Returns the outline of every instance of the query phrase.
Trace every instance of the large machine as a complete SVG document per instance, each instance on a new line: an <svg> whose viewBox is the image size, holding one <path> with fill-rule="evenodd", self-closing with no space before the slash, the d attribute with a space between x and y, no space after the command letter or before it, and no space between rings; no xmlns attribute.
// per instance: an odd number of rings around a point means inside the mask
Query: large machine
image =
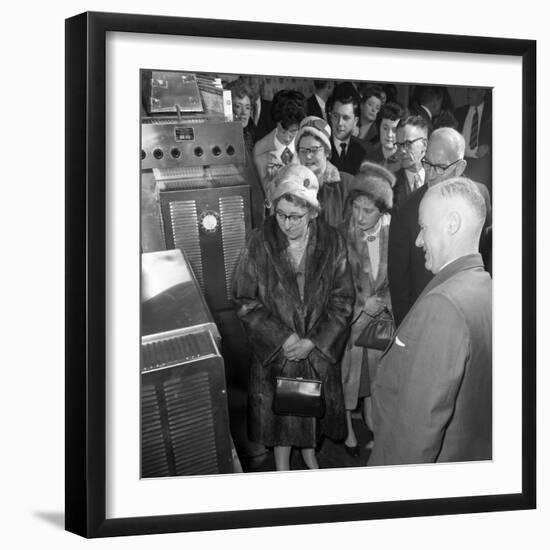
<svg viewBox="0 0 550 550"><path fill-rule="evenodd" d="M189 265L181 251L175 250L142 254L142 329L141 352L141 477L152 477L181 475L226 473L241 471L230 433L224 362L219 350L220 337Z"/></svg>
<svg viewBox="0 0 550 550"><path fill-rule="evenodd" d="M219 352L213 353L210 338L201 338L200 343L208 353L200 361L208 363L220 359L225 367L225 379L231 389L229 397L231 427L239 453L254 454L264 452L264 448L257 448L246 439L245 402L249 349L246 338L234 311L231 297L234 269L252 226L251 189L255 183L247 160L241 124L231 120L231 110L227 110L226 93L205 77L191 78L188 74L148 71L143 81L150 96L145 95L141 137L142 233L141 245L144 259L150 253L162 251L180 251L191 271L204 305L203 309L187 294L178 293L177 297L170 291L161 298L149 299L142 304L142 350L147 349L142 358L142 381L151 391L142 395L142 413L160 405L155 399L159 396L158 387L152 382L168 370L155 366L162 357L176 354L181 365L188 364L187 353L200 342L187 334L188 327L203 323L185 316L207 309L211 324L217 329L210 332ZM168 417L162 412L167 405L162 405L156 415L166 434ZM191 403L195 392L190 390L185 396L181 385L178 399ZM148 441L153 446L146 454L152 457L156 455L152 448L159 448L158 433ZM210 393L212 410L219 409L219 393ZM152 332L148 326L151 319L155 319L154 335L166 331L170 336L146 336ZM161 475L174 475L174 462L168 472ZM222 395L221 402L227 402L227 395ZM197 465L206 462L197 458ZM186 92L178 97L177 90Z"/></svg>

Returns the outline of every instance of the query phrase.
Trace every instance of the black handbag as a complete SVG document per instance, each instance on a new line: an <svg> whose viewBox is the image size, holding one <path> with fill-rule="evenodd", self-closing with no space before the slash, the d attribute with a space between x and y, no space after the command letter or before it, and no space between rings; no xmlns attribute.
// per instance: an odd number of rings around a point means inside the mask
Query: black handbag
<svg viewBox="0 0 550 550"><path fill-rule="evenodd" d="M282 376L283 371L289 361L285 361L281 370L280 375L276 377L275 389L272 407L275 414L280 415L288 415L306 417L315 417L319 418L325 415L325 403L323 393L323 383L313 365L308 361L311 369L317 379L308 379L299 377L295 378Z"/></svg>
<svg viewBox="0 0 550 550"><path fill-rule="evenodd" d="M373 318L356 339L355 344L357 346L380 350L385 350L392 341L395 330L395 323L391 313L386 306Z"/></svg>

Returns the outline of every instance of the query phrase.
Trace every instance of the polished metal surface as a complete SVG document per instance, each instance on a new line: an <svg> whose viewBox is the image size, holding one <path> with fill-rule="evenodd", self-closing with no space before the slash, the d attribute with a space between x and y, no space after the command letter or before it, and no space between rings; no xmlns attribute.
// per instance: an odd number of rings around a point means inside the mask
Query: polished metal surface
<svg viewBox="0 0 550 550"><path fill-rule="evenodd" d="M242 127L239 122L221 122L213 121L205 123L199 123L188 121L184 118L181 122L160 124L142 124L141 165L142 169L221 165L232 164L245 164L245 148Z"/></svg>

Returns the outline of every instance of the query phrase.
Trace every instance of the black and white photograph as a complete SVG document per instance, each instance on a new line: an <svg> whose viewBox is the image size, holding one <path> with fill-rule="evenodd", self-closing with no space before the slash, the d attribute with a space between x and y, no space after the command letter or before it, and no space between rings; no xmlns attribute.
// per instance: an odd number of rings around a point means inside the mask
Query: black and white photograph
<svg viewBox="0 0 550 550"><path fill-rule="evenodd" d="M148 68L140 70L141 302L140 429L142 478L352 468L493 460L493 319L492 290L493 88L430 82L371 81L366 70L364 80L316 79L281 75L235 74L190 71Z"/></svg>

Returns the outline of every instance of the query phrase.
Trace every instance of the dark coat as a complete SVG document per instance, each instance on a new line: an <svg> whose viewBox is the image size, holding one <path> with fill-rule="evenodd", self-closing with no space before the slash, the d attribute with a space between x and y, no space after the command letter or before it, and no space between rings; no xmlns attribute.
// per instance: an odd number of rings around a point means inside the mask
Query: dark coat
<svg viewBox="0 0 550 550"><path fill-rule="evenodd" d="M383 357L373 391L374 448L368 465L403 464L457 461L490 460L492 456L492 288L490 275L483 269L483 263L479 254L470 254L456 260L441 270L428 285L397 331L393 341Z"/></svg>
<svg viewBox="0 0 550 550"><path fill-rule="evenodd" d="M340 158L340 151L337 151L333 141L331 140L331 153L330 162L341 172L345 172L352 175L356 175L362 162L366 159L366 152L363 146L359 140L352 136L350 139L349 145L344 158Z"/></svg>
<svg viewBox="0 0 550 550"><path fill-rule="evenodd" d="M271 114L271 110L272 102L268 100L261 98L261 102L260 115L258 122L255 129L254 138L255 142L259 141L268 134L274 129L276 125L272 118Z"/></svg>
<svg viewBox="0 0 550 550"><path fill-rule="evenodd" d="M340 365L340 360L348 335L348 327L354 303L354 289L344 241L337 231L318 218L311 222L309 240L306 250L306 261L304 301L301 301L297 282L286 252L288 241L279 228L275 216L269 216L261 230L254 231L240 257L234 279L234 299L237 306L237 313L247 334L253 353L249 383L249 438L266 446L285 445L312 447L317 442L308 440L308 434L301 431L309 426L296 417L278 416L271 412L275 379L285 362L281 346L292 333L311 340L316 346L308 357L323 381L326 406L326 413L318 423L317 434L340 440L346 432ZM310 369L306 362L288 362L285 375L311 377Z"/></svg>
<svg viewBox="0 0 550 550"><path fill-rule="evenodd" d="M388 256L388 274L392 306L395 322L399 325L422 291L433 277L432 273L425 268L425 259L423 250L414 244L421 228L418 223L419 205L428 188L428 184L424 185L411 194L408 199L391 217ZM486 203L487 215L480 241L480 250L485 260L488 255L486 234L487 228L492 225L491 202L487 188L482 184L476 183Z"/></svg>
<svg viewBox="0 0 550 550"><path fill-rule="evenodd" d="M353 176L344 172L339 172L331 162L327 160L327 166L320 182L320 188L318 194L318 198L321 208L321 217L331 226L337 228L349 215L347 201L350 186L353 181Z"/></svg>
<svg viewBox="0 0 550 550"><path fill-rule="evenodd" d="M326 114L322 112L321 106L319 104L316 98L315 93L307 99L307 116L315 116L326 120Z"/></svg>
<svg viewBox="0 0 550 550"><path fill-rule="evenodd" d="M400 168L395 174L396 180L393 190L393 204L392 213L395 213L405 203L408 198L412 193L406 173L404 168Z"/></svg>
<svg viewBox="0 0 550 550"><path fill-rule="evenodd" d="M484 144L489 146L489 154L481 158L476 158L466 157L467 164L464 175L475 181L478 181L486 185L491 195L492 193L492 104L489 98L485 102L480 122L478 144ZM464 105L456 110L455 115L458 122L458 131L464 134L464 123L469 110L470 105Z"/></svg>

